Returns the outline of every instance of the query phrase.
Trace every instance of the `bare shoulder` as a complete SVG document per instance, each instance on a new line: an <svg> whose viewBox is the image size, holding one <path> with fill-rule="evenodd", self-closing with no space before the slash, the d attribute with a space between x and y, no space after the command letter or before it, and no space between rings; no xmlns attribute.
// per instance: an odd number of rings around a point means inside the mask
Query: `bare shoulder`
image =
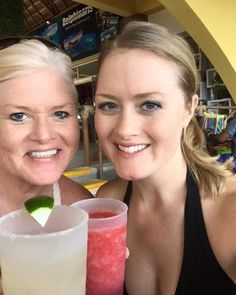
<svg viewBox="0 0 236 295"><path fill-rule="evenodd" d="M226 179L225 187L222 193L219 197L220 201L219 203L220 205L216 222L220 230L217 236L220 236L223 243L224 247L222 247L225 258L225 262L227 262L226 267L229 271L230 276L236 281L236 235L234 234L236 230L236 217L235 219L236 213L236 174ZM217 242L220 244L220 241Z"/></svg>
<svg viewBox="0 0 236 295"><path fill-rule="evenodd" d="M110 181L101 186L98 191L96 195L96 197L105 198L114 198L116 199L123 200L127 187L128 181L118 178L115 179Z"/></svg>
<svg viewBox="0 0 236 295"><path fill-rule="evenodd" d="M227 178L225 182L225 186L222 194L226 199L226 200L230 198L230 199L233 203L234 200L236 203L236 174L233 175Z"/></svg>
<svg viewBox="0 0 236 295"><path fill-rule="evenodd" d="M67 204L68 205L73 203L82 199L85 199L93 197L91 193L84 187L80 184L74 181L67 177L63 176L62 176L59 181L60 191L61 189L62 202L63 204Z"/></svg>
<svg viewBox="0 0 236 295"><path fill-rule="evenodd" d="M219 195L218 201L217 203L219 204L218 209L218 220L221 220L221 225L222 225L225 232L227 232L226 228L230 230L229 234L230 234L235 237L235 250L236 248L236 236L232 235L232 231L235 232L236 228L236 217L235 219L236 213L236 175L227 178L225 184L222 194Z"/></svg>
<svg viewBox="0 0 236 295"><path fill-rule="evenodd" d="M229 177L228 176L225 182L224 187L222 191L218 197L218 202L217 202L219 206L219 212L222 217L223 213L226 218L227 218L233 215L236 216L236 175L233 175ZM235 226L236 224L236 220L234 217L235 221Z"/></svg>

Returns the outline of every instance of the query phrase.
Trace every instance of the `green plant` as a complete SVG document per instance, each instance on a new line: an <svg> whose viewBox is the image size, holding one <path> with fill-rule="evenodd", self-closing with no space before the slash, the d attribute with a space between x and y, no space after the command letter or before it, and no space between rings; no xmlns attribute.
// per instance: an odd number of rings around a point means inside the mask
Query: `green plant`
<svg viewBox="0 0 236 295"><path fill-rule="evenodd" d="M19 35L23 33L24 31L24 23L23 4L23 0L14 0L8 1L4 0L0 0L0 36L13 35Z"/></svg>

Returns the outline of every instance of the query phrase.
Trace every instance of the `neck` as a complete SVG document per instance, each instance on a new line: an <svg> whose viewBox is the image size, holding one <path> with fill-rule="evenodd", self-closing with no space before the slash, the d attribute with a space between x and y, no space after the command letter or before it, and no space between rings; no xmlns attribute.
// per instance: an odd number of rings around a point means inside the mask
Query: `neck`
<svg viewBox="0 0 236 295"><path fill-rule="evenodd" d="M163 205L174 204L175 202L184 201L186 196L186 176L187 168L186 163L184 159L180 159L176 165L171 165L164 167L156 172L155 174L148 178L143 180L134 182L133 185L133 196L137 196L143 203L146 203L151 205L156 204Z"/></svg>
<svg viewBox="0 0 236 295"><path fill-rule="evenodd" d="M52 186L52 185L37 186L27 183L16 181L12 182L10 181L4 182L0 181L5 185L0 187L0 215L3 215L15 210L17 210L23 208L24 204L25 201L30 198L39 195L53 195Z"/></svg>

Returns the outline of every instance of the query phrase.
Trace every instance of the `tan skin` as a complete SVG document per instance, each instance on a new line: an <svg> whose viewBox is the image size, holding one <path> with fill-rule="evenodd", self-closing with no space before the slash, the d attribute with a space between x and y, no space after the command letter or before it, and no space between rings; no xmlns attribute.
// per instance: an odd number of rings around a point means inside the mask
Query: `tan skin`
<svg viewBox="0 0 236 295"><path fill-rule="evenodd" d="M143 198L150 197L145 204L139 196L142 190L136 189L136 183L133 181L133 191L129 208L128 229L128 246L130 254L128 259L126 269L126 283L127 289L130 295L148 294L155 295L162 294L171 295L175 293L180 273L183 251L183 233L184 211L186 188L185 183L183 183L183 189L179 196L179 201L176 200L173 204L165 204L159 205L158 200L154 201L158 193L150 192L146 188L143 192ZM236 178L233 177L227 181L226 187L222 195L215 199L208 197L201 199L205 222L209 239L215 255L220 264L227 274L236 282L235 251L235 237L232 233L234 232L236 225L235 217L236 207L236 190L234 189ZM97 197L111 197L111 191L116 199L123 200L127 185L127 181L117 179L102 186L99 190Z"/></svg>
<svg viewBox="0 0 236 295"><path fill-rule="evenodd" d="M5 185L0 187L0 214L2 215L17 209L22 208L25 200L36 195L52 195L52 184L59 181L63 204L69 204L75 202L79 199L91 197L91 195L85 188L62 175L72 159L77 150L79 139L79 130L75 100L69 83L61 76L57 70L52 67L40 70L32 74L10 79L1 83L0 84L0 164L1 168L0 173L0 181Z"/></svg>
<svg viewBox="0 0 236 295"><path fill-rule="evenodd" d="M62 204L69 205L79 200L92 197L89 191L81 185L62 175L72 159L77 150L79 138L79 131L76 106L72 92L67 82L60 75L56 69L49 68L30 75L11 79L1 83L0 84L0 182L5 184L0 187L0 216L24 207L24 203L27 199L37 195L53 195L52 188L53 183L59 182Z"/></svg>
<svg viewBox="0 0 236 295"><path fill-rule="evenodd" d="M0 84L1 97L0 98L0 119L1 123L0 132L1 143L0 160L1 167L0 174L0 181L5 184L0 189L0 214L2 215L17 209L22 208L25 200L33 196L43 194L52 195L52 184L59 180L63 203L72 203L81 198L91 197L90 193L79 184L75 183L61 175L68 165L77 149L79 137L79 132L75 102L68 85L58 73L53 69L47 69L47 71L42 70L31 75L16 78L5 81Z"/></svg>
<svg viewBox="0 0 236 295"><path fill-rule="evenodd" d="M112 197L123 201L128 181L132 180L132 193L128 216L128 239L127 243L130 253L126 267L126 285L129 295L174 295L178 283L183 255L184 225L184 209L187 190L186 185L186 175L187 167L186 162L179 147L180 143L181 131L177 127L187 125L192 116L197 103L196 98L192 97L192 103L188 108L184 107L184 96L178 90L178 75L174 65L156 57L151 53L140 50L132 50L120 52L114 52L107 57L100 70L97 86L95 122L98 135L104 151L113 164L120 178L105 184L98 190L97 197ZM236 175L228 179L221 195L216 198L202 194L201 201L208 236L215 255L225 272L236 282L236 237L234 233L236 228Z"/></svg>

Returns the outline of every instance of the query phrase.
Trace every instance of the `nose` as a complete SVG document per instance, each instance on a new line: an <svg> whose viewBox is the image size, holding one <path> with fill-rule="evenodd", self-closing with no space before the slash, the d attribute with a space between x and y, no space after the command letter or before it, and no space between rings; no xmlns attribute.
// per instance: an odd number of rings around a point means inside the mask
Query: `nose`
<svg viewBox="0 0 236 295"><path fill-rule="evenodd" d="M30 135L31 140L36 141L37 141L42 144L47 143L51 140L55 138L55 132L49 121L45 118L38 118L32 123L32 127Z"/></svg>
<svg viewBox="0 0 236 295"><path fill-rule="evenodd" d="M131 112L125 112L120 114L117 120L115 129L116 133L119 137L127 139L134 136L138 135L139 125L139 121L137 117Z"/></svg>

